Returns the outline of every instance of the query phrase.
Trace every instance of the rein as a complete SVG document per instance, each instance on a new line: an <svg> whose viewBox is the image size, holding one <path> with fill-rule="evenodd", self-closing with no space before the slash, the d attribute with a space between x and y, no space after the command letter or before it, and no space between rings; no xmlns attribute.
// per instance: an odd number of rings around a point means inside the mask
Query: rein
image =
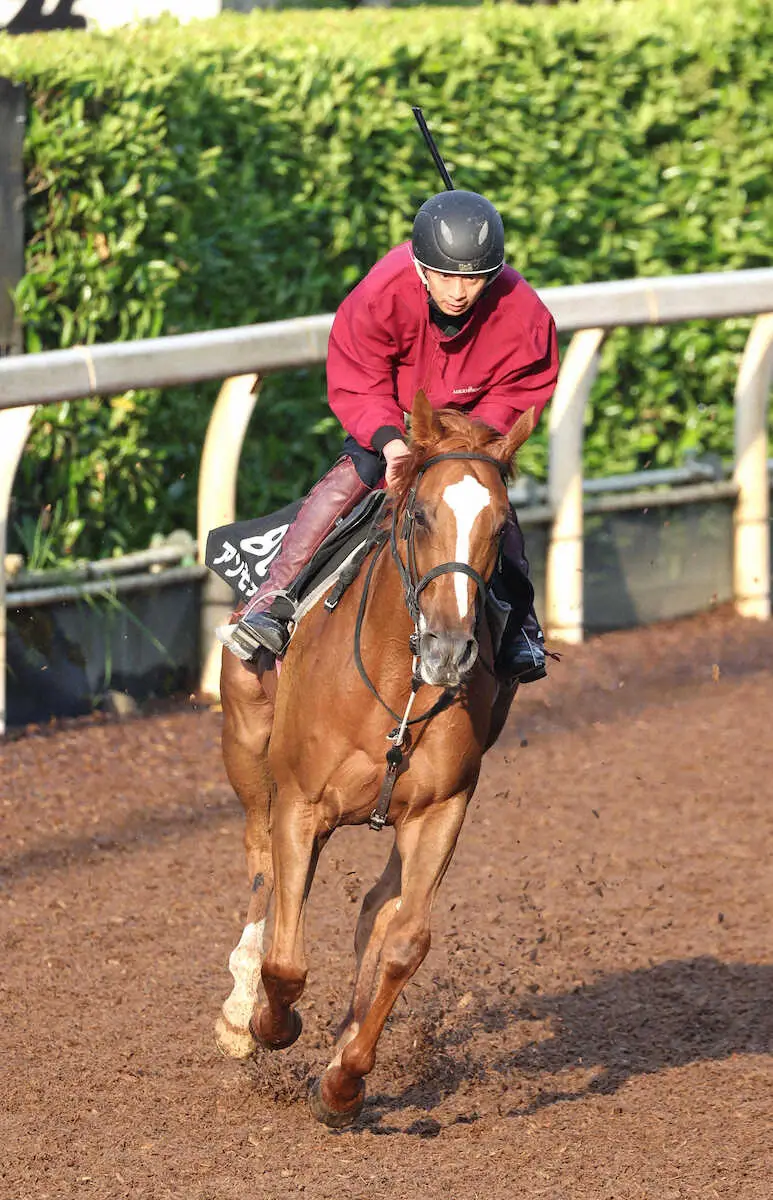
<svg viewBox="0 0 773 1200"><path fill-rule="evenodd" d="M407 499L403 513L401 536L406 543L406 563L399 555L397 526L398 509L393 510L389 535L383 531L374 538L375 549L364 583L354 630L354 660L361 678L370 692L399 725L386 736L392 744L386 755L387 767L376 805L369 819L370 828L378 831L384 828L396 779L405 756L402 747L408 752L411 746L408 727L426 722L446 709L457 699L459 687L445 689L438 701L417 717L409 718L415 697L423 682L419 672L419 622L421 615L419 596L433 580L445 574L460 573L469 576L477 586L480 600L476 618L476 632L485 604L487 585L481 574L466 563L451 561L437 565L419 577L415 549L415 506L418 487L425 472L436 463L450 460L481 461L496 466L504 484L507 470L500 461L491 456L475 452L449 452L432 456L422 464ZM402 719L382 698L366 671L361 655L361 634L373 575L378 559L388 542L401 580L407 610L414 623L414 632L410 639L410 647L413 655L411 691Z"/></svg>

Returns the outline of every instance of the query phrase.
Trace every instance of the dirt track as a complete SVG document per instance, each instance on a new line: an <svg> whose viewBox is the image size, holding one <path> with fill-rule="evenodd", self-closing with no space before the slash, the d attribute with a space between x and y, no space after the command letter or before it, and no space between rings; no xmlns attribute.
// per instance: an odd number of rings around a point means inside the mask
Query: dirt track
<svg viewBox="0 0 773 1200"><path fill-rule="evenodd" d="M360 829L335 835L318 872L309 919L310 979L303 1002L304 1036L291 1050L243 1067L220 1059L211 1026L231 983L226 960L241 931L245 906L240 813L220 766L218 714L177 710L130 722L88 721L26 735L2 748L3 861L0 867L1 1033L0 1196L260 1200L301 1194L314 1200L549 1198L572 1200L768 1199L773 1193L773 802L773 640L770 627L717 616L598 640L567 654L546 684L526 688L501 743L490 756L436 911L433 949L386 1030L362 1119L355 1131L334 1135L315 1124L305 1105L306 1082L328 1061L330 1030L346 1006L356 902L386 857L387 838Z"/></svg>

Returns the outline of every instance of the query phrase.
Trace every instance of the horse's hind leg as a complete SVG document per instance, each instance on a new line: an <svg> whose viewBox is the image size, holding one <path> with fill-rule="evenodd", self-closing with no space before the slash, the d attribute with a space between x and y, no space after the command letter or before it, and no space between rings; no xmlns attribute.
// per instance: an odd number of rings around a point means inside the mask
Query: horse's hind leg
<svg viewBox="0 0 773 1200"><path fill-rule="evenodd" d="M397 830L397 845L402 861L402 885L399 900L385 906L391 914L381 945L373 993L357 1032L331 1063L311 1094L310 1103L314 1115L326 1124L337 1127L351 1123L360 1111L364 1100L364 1077L374 1067L377 1042L397 997L426 956L430 943L430 915L433 899L451 859L466 809L469 793L462 793L402 824Z"/></svg>
<svg viewBox="0 0 773 1200"><path fill-rule="evenodd" d="M251 891L246 920L240 939L229 958L229 969L234 981L232 991L225 1001L215 1026L215 1034L218 1047L226 1055L237 1058L249 1058L256 1048L256 1042L250 1028L250 1021L255 1004L260 983L266 915L271 893L272 879L270 865L270 849L267 857L262 843L265 839L265 830L261 812L248 811L246 821L245 839Z"/></svg>
<svg viewBox="0 0 773 1200"><path fill-rule="evenodd" d="M380 954L389 922L396 911L395 904L401 890L401 861L396 842L382 875L364 898L355 933L355 950L357 962L352 999L347 1013L340 1025L336 1037L336 1055L331 1066L337 1063L344 1048L356 1035L369 1005Z"/></svg>
<svg viewBox="0 0 773 1200"><path fill-rule="evenodd" d="M230 1057L247 1058L255 1051L256 1043L249 1026L260 982L265 922L273 884L269 813L272 784L267 765L267 750L273 718L273 706L265 695L253 670L231 655L224 655L221 690L223 701L224 721L222 738L224 761L229 779L245 810L245 843L250 893L246 924L238 944L229 957L229 968L234 980L233 990L224 1003L215 1028L216 1041L221 1051Z"/></svg>

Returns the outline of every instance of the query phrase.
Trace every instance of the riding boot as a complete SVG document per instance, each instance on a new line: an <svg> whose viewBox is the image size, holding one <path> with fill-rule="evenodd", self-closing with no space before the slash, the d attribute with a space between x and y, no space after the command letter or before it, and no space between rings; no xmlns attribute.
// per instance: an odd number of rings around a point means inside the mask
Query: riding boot
<svg viewBox="0 0 773 1200"><path fill-rule="evenodd" d="M267 578L240 614L237 623L217 629L217 636L236 656L246 661L253 661L262 647L280 656L287 647L289 636L287 625L294 611L294 602L288 591L291 585L341 518L345 517L371 490L360 478L350 457L344 454L310 491L283 540L279 553L272 563Z"/></svg>
<svg viewBox="0 0 773 1200"><path fill-rule="evenodd" d="M533 682L546 676L544 637L534 607L534 590L529 577L529 565L525 555L524 540L515 512L511 508L511 516L503 541L500 580L504 587L505 597L511 608L495 664L497 678L508 684Z"/></svg>

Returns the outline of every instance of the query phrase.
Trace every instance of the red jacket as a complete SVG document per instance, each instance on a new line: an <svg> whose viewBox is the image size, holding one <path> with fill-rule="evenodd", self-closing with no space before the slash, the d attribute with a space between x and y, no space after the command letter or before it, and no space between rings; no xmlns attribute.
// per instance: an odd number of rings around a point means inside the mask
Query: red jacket
<svg viewBox="0 0 773 1200"><path fill-rule="evenodd" d="M471 317L459 332L447 338L430 318L427 292L413 264L409 243L401 244L382 257L340 305L333 323L326 362L329 404L343 426L364 448L380 450L390 438L405 434L404 414L410 411L416 392L423 388L433 407L457 406L473 418L505 434L519 416L533 406L537 418L554 391L558 370L557 334L551 314L523 278L508 265L477 301Z"/></svg>

